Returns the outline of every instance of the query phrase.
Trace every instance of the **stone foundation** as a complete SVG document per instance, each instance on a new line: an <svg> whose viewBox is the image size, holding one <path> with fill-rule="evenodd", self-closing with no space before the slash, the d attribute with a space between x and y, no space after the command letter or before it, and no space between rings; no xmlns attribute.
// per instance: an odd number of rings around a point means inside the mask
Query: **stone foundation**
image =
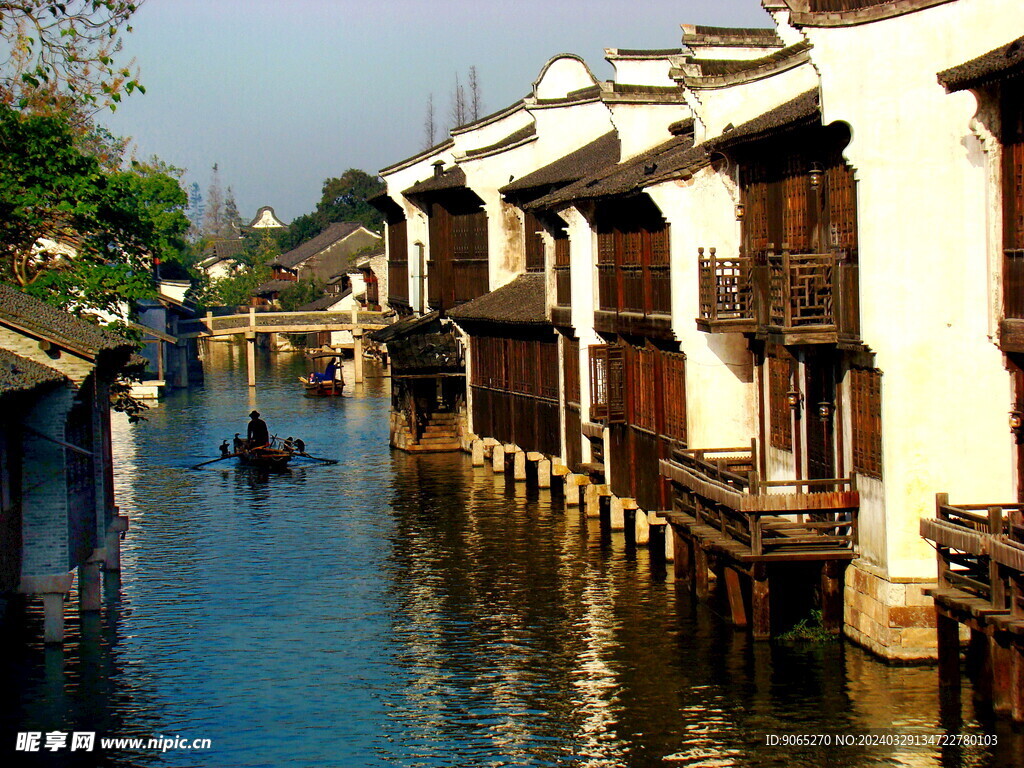
<svg viewBox="0 0 1024 768"><path fill-rule="evenodd" d="M937 659L936 615L933 601L923 591L936 585L935 579L923 579L889 578L879 569L861 560L854 560L846 570L844 602L844 633L854 642L883 658L896 661L918 661Z"/></svg>

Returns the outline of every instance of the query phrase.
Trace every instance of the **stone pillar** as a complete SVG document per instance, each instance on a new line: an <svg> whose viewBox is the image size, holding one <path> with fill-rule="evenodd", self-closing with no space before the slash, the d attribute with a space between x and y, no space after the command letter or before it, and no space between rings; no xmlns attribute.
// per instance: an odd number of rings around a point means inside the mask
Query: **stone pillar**
<svg viewBox="0 0 1024 768"><path fill-rule="evenodd" d="M79 609L83 612L89 612L100 611L102 604L102 576L101 567L105 558L103 551L96 549L87 561L81 564L78 569Z"/></svg>
<svg viewBox="0 0 1024 768"><path fill-rule="evenodd" d="M625 509L624 500L612 495L610 501L610 529L613 531L620 531L625 530Z"/></svg>
<svg viewBox="0 0 1024 768"><path fill-rule="evenodd" d="M247 364L248 386L255 387L256 367L256 334L252 331L247 331L245 335L247 352Z"/></svg>
<svg viewBox="0 0 1024 768"><path fill-rule="evenodd" d="M471 444L471 462L472 466L484 466L485 462L484 447L483 441L479 439L474 439Z"/></svg>
<svg viewBox="0 0 1024 768"><path fill-rule="evenodd" d="M352 331L353 339L354 382L357 384L363 383L363 355L362 351L363 345L362 339L363 331L362 327L354 326Z"/></svg>
<svg viewBox="0 0 1024 768"><path fill-rule="evenodd" d="M127 515L115 515L108 524L104 548L105 557L104 566L105 571L117 572L121 571L121 534L129 529L129 519Z"/></svg>
<svg viewBox="0 0 1024 768"><path fill-rule="evenodd" d="M513 479L517 481L525 481L527 476L526 473L526 455L518 446L514 446L513 461Z"/></svg>
<svg viewBox="0 0 1024 768"><path fill-rule="evenodd" d="M647 514L638 509L636 512L634 521L635 529L635 543L638 545L647 545L650 540L650 526Z"/></svg>
<svg viewBox="0 0 1024 768"><path fill-rule="evenodd" d="M505 469L505 451L503 446L499 444L495 444L492 448L491 455L493 473L504 473Z"/></svg>
<svg viewBox="0 0 1024 768"><path fill-rule="evenodd" d="M676 534L672 526L666 523L665 528L665 539L664 543L665 549L665 562L673 562L675 555L675 540Z"/></svg>
<svg viewBox="0 0 1024 768"><path fill-rule="evenodd" d="M579 487L589 487L590 481L588 476L578 474L570 473L565 476L565 506L579 506L580 500Z"/></svg>
<svg viewBox="0 0 1024 768"><path fill-rule="evenodd" d="M58 644L64 641L64 619L63 606L66 596L70 592L74 577L74 572L68 572L44 576L23 576L17 591L24 594L38 595L42 598L44 607L44 642L48 644Z"/></svg>
<svg viewBox="0 0 1024 768"><path fill-rule="evenodd" d="M538 488L545 489L551 487L551 462L546 459L542 459L537 462L537 468Z"/></svg>
<svg viewBox="0 0 1024 768"><path fill-rule="evenodd" d="M584 495L585 513L588 518L599 518L600 514L600 497L608 494L608 489L606 485L600 484L590 484L585 487Z"/></svg>

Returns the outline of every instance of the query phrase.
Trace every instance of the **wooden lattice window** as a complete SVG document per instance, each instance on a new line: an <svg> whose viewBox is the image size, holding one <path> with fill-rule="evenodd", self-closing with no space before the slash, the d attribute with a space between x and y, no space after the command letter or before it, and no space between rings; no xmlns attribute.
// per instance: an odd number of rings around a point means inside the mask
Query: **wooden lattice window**
<svg viewBox="0 0 1024 768"><path fill-rule="evenodd" d="M624 349L621 345L607 345L607 379L608 423L624 423L626 419L626 371Z"/></svg>
<svg viewBox="0 0 1024 768"><path fill-rule="evenodd" d="M534 341L536 363L535 367L537 384L536 394L541 397L554 400L558 400L558 351L557 342L553 341Z"/></svg>
<svg viewBox="0 0 1024 768"><path fill-rule="evenodd" d="M681 353L662 353L662 370L664 409L664 435L675 440L686 442L686 404L685 355Z"/></svg>
<svg viewBox="0 0 1024 768"><path fill-rule="evenodd" d="M580 345L579 340L566 338L563 341L563 368L565 384L565 398L567 403L578 406L581 400L580 369Z"/></svg>
<svg viewBox="0 0 1024 768"><path fill-rule="evenodd" d="M851 403L853 468L856 472L878 478L882 476L881 389L881 372L873 369L851 369L849 373L850 377L850 399Z"/></svg>
<svg viewBox="0 0 1024 768"><path fill-rule="evenodd" d="M775 357L768 357L767 361L768 367L768 404L770 427L770 443L772 447L792 451L792 414L787 394L790 390L792 373L790 359Z"/></svg>
<svg viewBox="0 0 1024 768"><path fill-rule="evenodd" d="M564 227L554 233L554 268L556 284L556 304L565 307L571 306L571 280L570 257L569 238Z"/></svg>
<svg viewBox="0 0 1024 768"><path fill-rule="evenodd" d="M809 211L810 207L809 200L810 185L805 160L801 155L789 155L786 161L786 169L782 184L783 197L782 218L784 245L787 249L799 252L805 252L811 249L810 237L811 233Z"/></svg>
<svg viewBox="0 0 1024 768"><path fill-rule="evenodd" d="M592 421L602 421L608 418L608 345L601 345L591 345L588 349L589 362L590 404L590 417Z"/></svg>
<svg viewBox="0 0 1024 768"><path fill-rule="evenodd" d="M657 350L628 346L624 348L627 374L628 396L626 406L628 421L631 425L653 432L658 430L658 409L656 399L656 384L658 377L658 355Z"/></svg>
<svg viewBox="0 0 1024 768"><path fill-rule="evenodd" d="M846 252L848 261L856 261L857 241L857 215L856 186L853 171L837 153L826 171L826 210L829 229L827 241L828 245Z"/></svg>
<svg viewBox="0 0 1024 768"><path fill-rule="evenodd" d="M524 219L524 230L526 271L531 272L544 271L545 265L545 257L541 223L533 212L526 212Z"/></svg>

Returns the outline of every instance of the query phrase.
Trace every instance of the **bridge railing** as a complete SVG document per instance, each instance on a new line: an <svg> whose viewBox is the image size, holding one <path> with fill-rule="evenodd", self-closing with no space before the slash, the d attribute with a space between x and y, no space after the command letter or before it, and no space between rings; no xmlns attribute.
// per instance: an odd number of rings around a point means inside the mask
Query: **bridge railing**
<svg viewBox="0 0 1024 768"><path fill-rule="evenodd" d="M221 316L208 314L204 317L179 322L179 335L192 336L225 335L249 331L264 332L287 332L289 328L300 332L321 327L351 326L353 322L357 325L364 327L387 325L383 312L361 311L353 315L352 311L308 311L304 312L259 312Z"/></svg>

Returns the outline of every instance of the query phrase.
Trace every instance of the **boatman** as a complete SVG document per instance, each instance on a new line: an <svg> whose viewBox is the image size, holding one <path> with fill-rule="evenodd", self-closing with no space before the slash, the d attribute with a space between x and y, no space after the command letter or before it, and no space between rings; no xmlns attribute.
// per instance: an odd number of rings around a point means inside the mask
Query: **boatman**
<svg viewBox="0 0 1024 768"><path fill-rule="evenodd" d="M250 418L247 434L249 448L265 447L269 442L269 432L266 423L261 419L258 411L254 410L249 414Z"/></svg>

